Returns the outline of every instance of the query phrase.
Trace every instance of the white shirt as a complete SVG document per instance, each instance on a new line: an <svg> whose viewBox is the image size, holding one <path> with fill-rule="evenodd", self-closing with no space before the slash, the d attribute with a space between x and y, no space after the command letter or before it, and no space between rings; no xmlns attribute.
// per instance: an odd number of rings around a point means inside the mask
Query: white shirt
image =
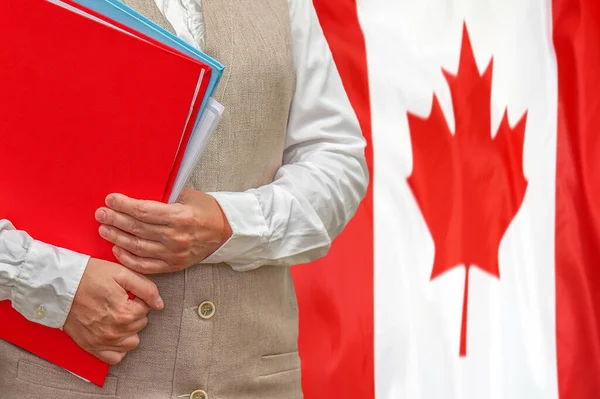
<svg viewBox="0 0 600 399"><path fill-rule="evenodd" d="M211 193L221 206L232 228L233 236L203 263L226 263L238 271L247 271L265 264L287 266L309 262L325 255L334 239L351 219L366 192L368 175L364 154L365 145L356 116L346 94L311 1L305 0L288 0L289 4L297 85L291 108L282 167L278 171L272 183L244 192L225 192ZM14 308L30 320L55 328L62 327L70 310L71 304L89 257L34 240L26 232L17 230L7 220L0 220L0 300L10 299ZM179 36L195 45L203 43L202 14L194 0L155 0Z"/></svg>

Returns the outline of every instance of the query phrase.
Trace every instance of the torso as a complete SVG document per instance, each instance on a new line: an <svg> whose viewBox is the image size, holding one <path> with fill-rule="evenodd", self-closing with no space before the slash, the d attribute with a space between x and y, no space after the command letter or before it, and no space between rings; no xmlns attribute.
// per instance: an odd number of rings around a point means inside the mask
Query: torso
<svg viewBox="0 0 600 399"><path fill-rule="evenodd" d="M248 273L234 272L228 265L198 265L179 273L153 277L167 306L163 312L152 314L148 328L141 333L142 345L112 370L104 390L100 390L53 366L0 340L0 385L7 398L17 397L32 398L41 395L50 399L79 399L84 392L89 399L110 397L119 399L174 398L201 389L207 392L210 399L302 399L297 341L297 304L289 268L265 266ZM215 98L225 106L224 117L201 159L188 185L203 191L241 191L270 183L282 162L288 115L295 84L287 0L202 0L206 30L206 52L223 63L226 68ZM150 0L125 0L129 5L166 27L167 23ZM215 304L216 312L209 320L198 316L198 306L206 300Z"/></svg>

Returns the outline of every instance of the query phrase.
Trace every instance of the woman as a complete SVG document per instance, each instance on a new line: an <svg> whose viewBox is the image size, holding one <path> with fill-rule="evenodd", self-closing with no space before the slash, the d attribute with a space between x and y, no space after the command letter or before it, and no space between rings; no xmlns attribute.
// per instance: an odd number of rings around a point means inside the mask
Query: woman
<svg viewBox="0 0 600 399"><path fill-rule="evenodd" d="M129 5L222 62L227 67L216 96L225 107L225 115L178 204L168 205L132 199L116 193L107 197L107 206L96 211L100 235L115 245L114 252L123 267L35 241L24 232L15 230L8 221L0 221L0 299L11 299L15 308L27 318L51 327L61 327L84 349L114 365L102 390L1 340L0 345L0 398L99 398L107 396L124 399L153 398L231 399L302 398L297 347L297 306L289 265L308 262L325 255L332 242L354 214L367 189L368 178L364 155L365 144L312 6L309 0L203 0L201 5L189 0L127 0ZM125 290L133 292L139 299L129 302Z"/></svg>

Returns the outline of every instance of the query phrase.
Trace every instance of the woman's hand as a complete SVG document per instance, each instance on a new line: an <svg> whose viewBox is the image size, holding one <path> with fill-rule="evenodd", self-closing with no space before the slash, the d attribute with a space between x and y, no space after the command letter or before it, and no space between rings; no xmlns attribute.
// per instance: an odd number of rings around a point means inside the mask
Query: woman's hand
<svg viewBox="0 0 600 399"><path fill-rule="evenodd" d="M164 305L156 285L148 279L118 264L97 259L90 259L82 278L63 329L78 345L103 361L113 365L119 363L128 352L134 350L140 343L139 333L148 323L147 315L150 309L161 310ZM137 298L129 300L128 292L132 293Z"/></svg>
<svg viewBox="0 0 600 399"><path fill-rule="evenodd" d="M214 198L207 194L186 188L180 196L179 203L173 204L165 204L158 202L132 199L121 194L111 194L106 199L106 207L99 208L96 212L96 220L102 224L98 232L103 238L114 244L113 252L121 264L137 272L145 274L176 272L200 262L209 256L224 244L232 234L231 228L222 210Z"/></svg>

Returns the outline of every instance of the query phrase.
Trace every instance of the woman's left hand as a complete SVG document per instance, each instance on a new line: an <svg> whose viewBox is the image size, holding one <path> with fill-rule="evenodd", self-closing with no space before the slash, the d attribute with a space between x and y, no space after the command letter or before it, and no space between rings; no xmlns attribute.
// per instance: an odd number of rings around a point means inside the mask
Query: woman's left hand
<svg viewBox="0 0 600 399"><path fill-rule="evenodd" d="M224 244L232 234L231 228L222 210L215 199L210 195L186 188L182 193L177 204L165 204L159 202L133 199L120 194L112 194L106 197L106 207L99 208L95 215L97 221L101 223L99 233L105 239L114 244L113 253L121 264L137 272L145 274L176 272L198 263L208 257Z"/></svg>

